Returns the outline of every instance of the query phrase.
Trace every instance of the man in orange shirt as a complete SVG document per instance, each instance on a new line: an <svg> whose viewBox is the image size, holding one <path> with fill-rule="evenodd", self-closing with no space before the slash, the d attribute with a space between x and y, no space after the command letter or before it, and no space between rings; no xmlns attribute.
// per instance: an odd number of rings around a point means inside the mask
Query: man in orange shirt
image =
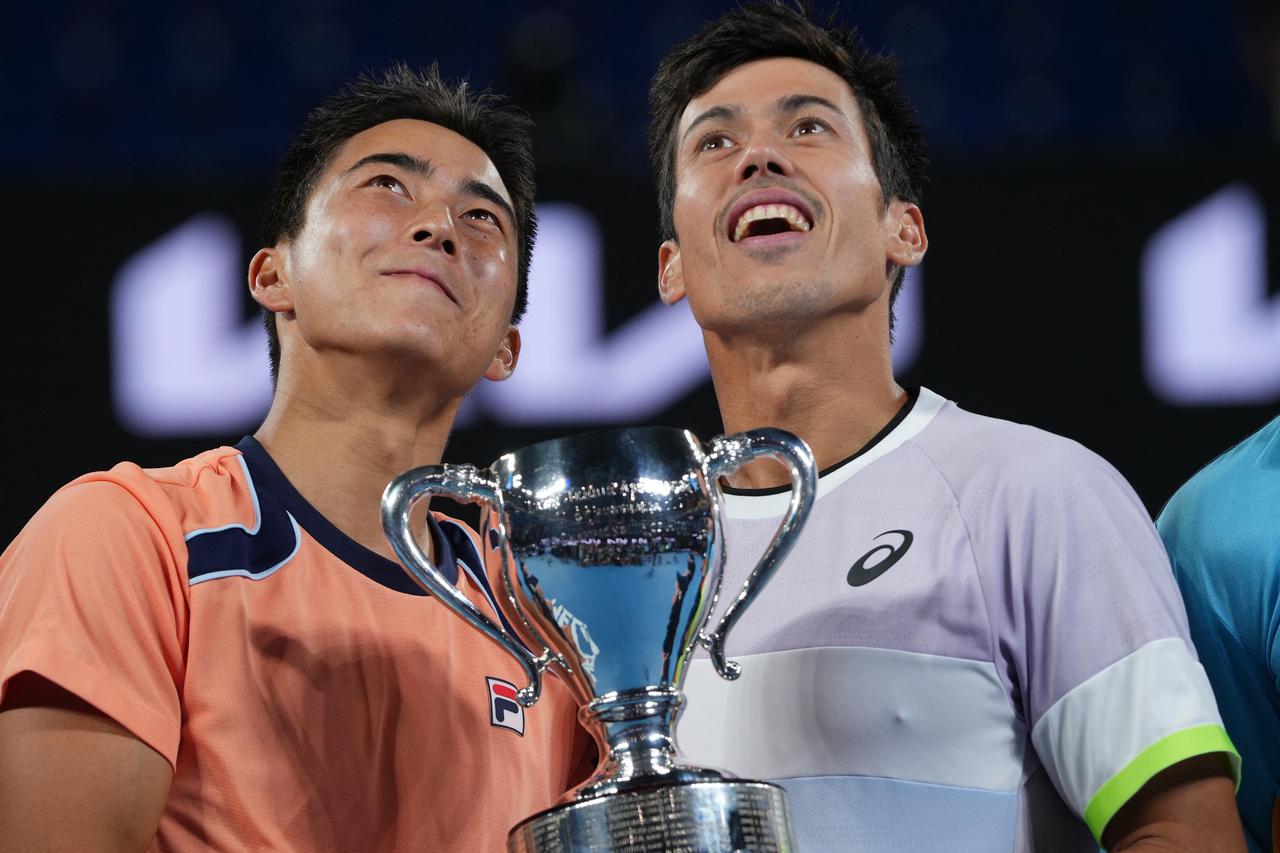
<svg viewBox="0 0 1280 853"><path fill-rule="evenodd" d="M508 700L523 679L508 654L421 593L395 562L380 525L379 502L386 483L406 468L437 463L462 398L480 379L505 380L515 369L535 220L529 120L485 95L397 66L382 77L358 79L311 114L287 150L268 211L266 240L249 265L249 286L266 319L277 386L270 413L255 435L160 470L126 464L78 479L55 494L0 558L0 847L16 850L496 850L512 824L549 804L584 774L592 752L565 684L549 678L539 704L524 710ZM435 563L456 572L458 587L481 608L495 607L481 545L468 529L440 515L426 520Z"/></svg>

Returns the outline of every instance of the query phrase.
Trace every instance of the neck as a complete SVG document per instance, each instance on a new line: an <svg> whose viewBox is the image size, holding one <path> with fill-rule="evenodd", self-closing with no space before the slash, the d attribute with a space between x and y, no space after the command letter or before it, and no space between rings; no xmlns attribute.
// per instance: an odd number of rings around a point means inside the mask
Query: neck
<svg viewBox="0 0 1280 853"><path fill-rule="evenodd" d="M395 559L382 531L380 512L381 495L392 478L412 467L439 464L461 397L424 393L412 398L404 396L403 388L393 390L355 381L342 381L331 374L309 375L309 381L290 381L290 371L283 371L267 418L254 435L303 497L343 533L378 554ZM407 375L400 369L387 369L383 375Z"/></svg>
<svg viewBox="0 0 1280 853"><path fill-rule="evenodd" d="M784 338L726 337L706 330L704 338L725 431L731 433L766 426L787 430L807 442L821 471L853 455L885 427L906 402L906 394L893 378L886 316L883 327L867 322L868 317L845 317L808 328L804 333ZM771 488L791 482L784 468L768 459L748 464L729 478L731 486L746 488Z"/></svg>

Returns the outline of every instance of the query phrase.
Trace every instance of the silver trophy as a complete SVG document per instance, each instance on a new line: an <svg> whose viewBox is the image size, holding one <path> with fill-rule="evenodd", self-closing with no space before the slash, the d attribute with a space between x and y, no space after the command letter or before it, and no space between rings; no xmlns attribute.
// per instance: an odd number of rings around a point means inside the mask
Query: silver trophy
<svg viewBox="0 0 1280 853"><path fill-rule="evenodd" d="M485 470L466 465L428 466L407 471L389 484L382 499L382 522L391 545L413 578L428 592L517 658L529 681L516 697L525 707L538 701L543 670L556 663L582 705L578 718L595 736L603 754L599 770L558 804L519 823L507 838L510 853L555 851L698 852L793 850L785 792L775 784L737 779L719 771L677 763L673 730L684 703L681 687L696 643L705 647L717 672L730 681L738 676L739 665L724 658L726 635L787 554L813 503L817 472L810 449L798 438L778 429L761 429L715 438L707 448L689 431L652 427L597 432L543 442L503 456ZM522 625L540 652L536 654L475 607L433 565L414 536L409 516L417 500L436 495L482 505L482 534L502 546L503 613L512 625ZM775 537L712 631L701 630L716 605L724 557L717 479L764 455L777 458L791 469L791 502Z"/></svg>

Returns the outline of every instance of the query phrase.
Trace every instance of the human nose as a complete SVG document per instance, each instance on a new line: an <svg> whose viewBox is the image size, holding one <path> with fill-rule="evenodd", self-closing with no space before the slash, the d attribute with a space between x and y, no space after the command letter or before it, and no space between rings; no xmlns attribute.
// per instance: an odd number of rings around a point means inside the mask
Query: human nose
<svg viewBox="0 0 1280 853"><path fill-rule="evenodd" d="M792 165L772 143L772 139L754 139L743 148L738 168L739 182L745 182L755 177L772 175L789 176L793 173Z"/></svg>
<svg viewBox="0 0 1280 853"><path fill-rule="evenodd" d="M451 257L457 253L456 232L451 212L446 204L432 204L423 207L413 221L411 228L411 238L415 244L436 247Z"/></svg>

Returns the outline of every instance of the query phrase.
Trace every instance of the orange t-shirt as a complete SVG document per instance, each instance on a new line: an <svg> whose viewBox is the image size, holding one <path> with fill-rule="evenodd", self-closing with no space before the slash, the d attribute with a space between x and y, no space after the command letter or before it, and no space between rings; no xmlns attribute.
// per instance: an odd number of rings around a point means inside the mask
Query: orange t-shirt
<svg viewBox="0 0 1280 853"><path fill-rule="evenodd" d="M420 591L399 566L342 535L298 494L259 444L251 438L163 469L144 470L129 463L80 478L56 493L0 557L0 702L9 679L25 670L38 674L96 706L166 758L175 770L153 850L392 851L501 851L510 826L550 804L586 774L594 746L576 722L576 706L564 682L550 677L536 706L521 710L509 698L524 679L509 654ZM460 567L458 587L484 611L495 612L476 539L467 528L441 515L430 523L441 567Z"/></svg>

